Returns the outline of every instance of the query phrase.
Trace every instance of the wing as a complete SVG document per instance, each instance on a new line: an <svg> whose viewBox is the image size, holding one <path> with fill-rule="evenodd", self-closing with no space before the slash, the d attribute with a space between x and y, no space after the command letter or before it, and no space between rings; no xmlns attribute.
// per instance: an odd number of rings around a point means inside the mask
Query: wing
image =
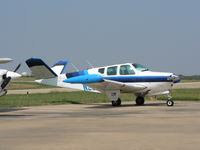
<svg viewBox="0 0 200 150"><path fill-rule="evenodd" d="M96 90L103 92L110 90L119 90L123 92L133 92L133 93L138 91L141 90L146 89L147 87L143 85L137 83L131 84L120 82L115 81L111 80L103 79L103 81L101 82L91 83L86 85Z"/></svg>
<svg viewBox="0 0 200 150"><path fill-rule="evenodd" d="M62 81L65 82L70 83L83 84L89 86L89 87L101 92L111 91L112 90L116 90L124 92L130 92L135 93L139 91L140 90L146 89L147 87L141 84L137 83L127 83L115 81L107 79L104 79L101 75L95 74L91 75L84 75L68 78Z"/></svg>
<svg viewBox="0 0 200 150"><path fill-rule="evenodd" d="M0 64L7 63L13 61L13 59L9 58L0 58Z"/></svg>

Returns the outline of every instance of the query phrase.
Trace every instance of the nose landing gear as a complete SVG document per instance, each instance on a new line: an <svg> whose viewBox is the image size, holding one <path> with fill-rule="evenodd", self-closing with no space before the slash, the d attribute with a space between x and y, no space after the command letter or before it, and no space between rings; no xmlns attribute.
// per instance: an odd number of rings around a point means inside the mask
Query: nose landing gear
<svg viewBox="0 0 200 150"><path fill-rule="evenodd" d="M166 103L168 107L169 105L170 107L174 105L174 100L173 102L171 94L168 94L168 99Z"/></svg>

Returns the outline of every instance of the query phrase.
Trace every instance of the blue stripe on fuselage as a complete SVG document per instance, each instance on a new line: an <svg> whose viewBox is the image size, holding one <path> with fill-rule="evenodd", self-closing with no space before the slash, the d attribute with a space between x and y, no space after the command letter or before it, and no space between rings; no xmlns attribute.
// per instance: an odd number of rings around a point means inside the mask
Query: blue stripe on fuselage
<svg viewBox="0 0 200 150"><path fill-rule="evenodd" d="M121 82L172 82L172 80L167 79L171 76L112 76L110 77L103 77L103 79L105 79Z"/></svg>

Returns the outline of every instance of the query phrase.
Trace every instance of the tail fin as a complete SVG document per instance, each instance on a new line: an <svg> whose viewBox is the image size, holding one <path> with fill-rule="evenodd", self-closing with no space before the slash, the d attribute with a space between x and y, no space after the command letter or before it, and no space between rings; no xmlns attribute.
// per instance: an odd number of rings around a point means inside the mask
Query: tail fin
<svg viewBox="0 0 200 150"><path fill-rule="evenodd" d="M36 76L36 79L44 79L53 78L57 77L57 74L47 65L39 58L31 58L27 60L26 59L26 63L32 72L32 74L35 78Z"/></svg>
<svg viewBox="0 0 200 150"><path fill-rule="evenodd" d="M61 60L59 61L55 64L53 65L51 69L58 75L60 74L64 74L66 72L68 61L64 60Z"/></svg>

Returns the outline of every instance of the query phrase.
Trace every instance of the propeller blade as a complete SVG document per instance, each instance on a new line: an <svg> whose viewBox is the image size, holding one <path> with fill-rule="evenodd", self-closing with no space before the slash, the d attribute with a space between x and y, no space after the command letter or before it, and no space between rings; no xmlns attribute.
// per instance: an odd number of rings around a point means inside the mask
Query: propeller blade
<svg viewBox="0 0 200 150"><path fill-rule="evenodd" d="M7 77L9 78L4 79L3 83L1 85L1 89L5 89L9 83L11 79L11 77Z"/></svg>
<svg viewBox="0 0 200 150"><path fill-rule="evenodd" d="M17 72L21 65L22 64L19 64L14 71L15 72Z"/></svg>
<svg viewBox="0 0 200 150"><path fill-rule="evenodd" d="M7 78L7 73L5 74L3 74L2 77L3 80Z"/></svg>

